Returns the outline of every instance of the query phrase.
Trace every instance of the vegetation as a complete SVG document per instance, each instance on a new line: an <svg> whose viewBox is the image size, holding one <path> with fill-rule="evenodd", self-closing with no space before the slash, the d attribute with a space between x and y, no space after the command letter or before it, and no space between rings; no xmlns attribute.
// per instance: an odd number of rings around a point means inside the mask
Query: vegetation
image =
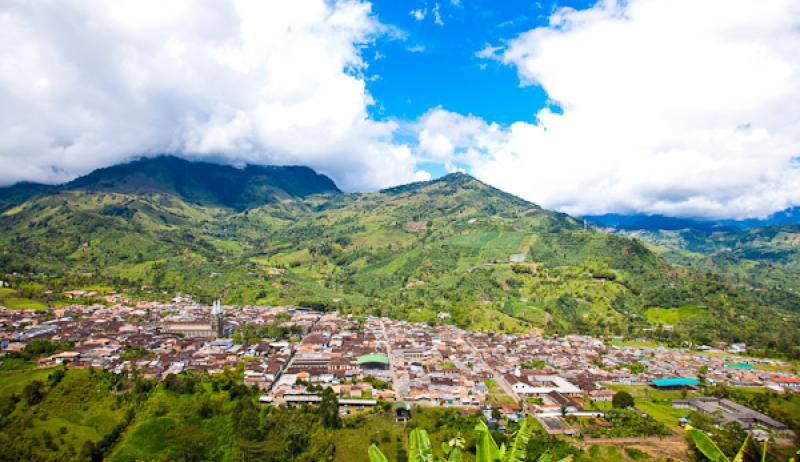
<svg viewBox="0 0 800 462"><path fill-rule="evenodd" d="M614 408L606 412L604 416L600 422L593 420L586 422L582 426L583 434L592 437L613 438L636 437L659 436L667 436L672 432L663 424L647 415L643 415L640 411L628 408ZM601 424L606 422L608 425Z"/></svg>
<svg viewBox="0 0 800 462"><path fill-rule="evenodd" d="M612 398L612 405L614 408L623 409L633 407L634 403L634 398L627 392L623 390L615 393Z"/></svg>
<svg viewBox="0 0 800 462"><path fill-rule="evenodd" d="M477 330L520 331L535 327L553 335L576 332L600 336L647 337L673 346L717 341L746 342L756 354L800 357L800 294L782 289L764 290L756 281L735 280L702 268L680 269L635 239L585 228L577 219L550 211L490 187L462 173L369 194L340 194L328 179L307 170L256 169L230 170L163 157L97 171L72 183L31 196L0 214L0 268L11 287L1 289L0 301L12 307L58 306L64 290L100 285L126 290L132 296L147 299L169 298L176 292L190 293L203 303L224 294L226 302L242 304L293 304L357 314L377 314L430 323L446 322ZM249 338L286 336L285 332L252 327L241 330ZM791 236L775 232L775 239L788 244Z"/></svg>

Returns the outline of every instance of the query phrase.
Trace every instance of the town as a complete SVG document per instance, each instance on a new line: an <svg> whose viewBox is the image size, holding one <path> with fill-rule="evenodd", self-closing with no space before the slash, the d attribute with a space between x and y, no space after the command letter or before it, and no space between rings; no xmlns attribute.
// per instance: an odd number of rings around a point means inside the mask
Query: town
<svg viewBox="0 0 800 462"><path fill-rule="evenodd" d="M689 349L672 349L641 342L622 342L577 335L549 338L531 334L505 334L467 331L454 326L413 323L385 318L351 316L296 307L224 306L216 300L210 307L194 303L190 297L178 296L171 303L131 302L109 295L110 305L72 305L45 311L0 309L0 341L5 354L23 351L29 343L44 339L70 346L38 360L41 367L63 364L70 368L101 368L117 373L131 371L162 380L188 370L217 373L227 369L242 369L244 384L260 389L260 402L266 405L298 405L319 402L318 390L329 386L338 398L341 414L355 413L385 402L395 403L398 419L404 419L412 406L448 406L483 411L490 421L499 414L514 420L526 415L535 416L549 433L572 434L571 428L563 423L566 416L600 416L620 386L642 386L658 390L690 390L701 383L761 388L777 393L800 393L800 383L790 363L736 355L745 345L718 345ZM787 425L760 413L724 399L689 397L673 402L674 409L690 409L723 416L727 421L734 420L754 434L787 434Z"/></svg>

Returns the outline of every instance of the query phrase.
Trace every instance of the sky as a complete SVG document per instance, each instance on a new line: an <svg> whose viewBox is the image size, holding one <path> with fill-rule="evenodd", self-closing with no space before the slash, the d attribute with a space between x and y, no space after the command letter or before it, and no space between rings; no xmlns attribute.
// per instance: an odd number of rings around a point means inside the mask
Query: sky
<svg viewBox="0 0 800 462"><path fill-rule="evenodd" d="M369 191L460 171L543 206L573 214L646 213L705 218L761 217L800 203L800 4L795 0L635 0L620 1L358 0L227 1L73 0L35 2L8 0L0 3L0 185L24 181L59 183L102 167L148 155L166 154L238 165L249 163L307 165L330 176L346 191Z"/></svg>

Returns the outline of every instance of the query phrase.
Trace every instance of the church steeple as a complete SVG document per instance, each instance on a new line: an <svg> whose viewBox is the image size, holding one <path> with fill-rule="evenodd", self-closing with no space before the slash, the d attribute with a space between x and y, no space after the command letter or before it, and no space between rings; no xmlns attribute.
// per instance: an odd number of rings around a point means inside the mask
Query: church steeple
<svg viewBox="0 0 800 462"><path fill-rule="evenodd" d="M218 299L213 302L211 310L211 325L218 339L219 338L224 337L224 311L220 301Z"/></svg>

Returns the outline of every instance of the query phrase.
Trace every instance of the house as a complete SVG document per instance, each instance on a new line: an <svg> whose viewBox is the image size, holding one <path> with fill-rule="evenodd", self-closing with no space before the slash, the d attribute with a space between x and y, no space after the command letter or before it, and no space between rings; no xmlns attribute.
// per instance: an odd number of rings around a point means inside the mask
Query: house
<svg viewBox="0 0 800 462"><path fill-rule="evenodd" d="M785 431L789 429L787 425L761 413L727 399L712 397L699 397L676 400L671 404L676 408L690 409L710 415L718 418L721 424L726 424L730 422L736 422L745 429L750 430L760 427L764 427L774 431Z"/></svg>

